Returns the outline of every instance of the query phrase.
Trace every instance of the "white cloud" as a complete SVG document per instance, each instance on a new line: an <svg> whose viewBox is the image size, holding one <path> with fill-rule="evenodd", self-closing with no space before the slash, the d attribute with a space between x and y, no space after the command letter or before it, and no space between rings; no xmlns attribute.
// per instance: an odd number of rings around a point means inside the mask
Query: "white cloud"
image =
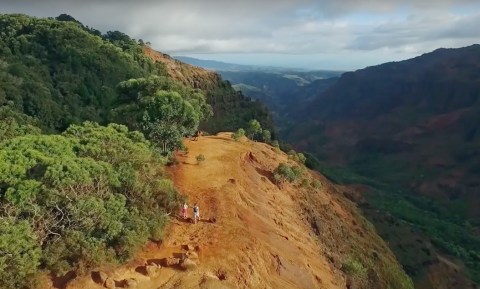
<svg viewBox="0 0 480 289"><path fill-rule="evenodd" d="M431 0L397 0L393 1L377 0L246 0L242 1L224 0L140 1L116 0L97 1L89 0L83 1L65 0L61 1L47 0L1 0L0 10L6 12L18 12L41 16L55 16L61 13L68 13L87 25L103 30L120 30L136 38L151 42L154 48L171 54L234 53L304 55L337 57L339 62L349 56L359 57L358 63L369 64L372 59L397 58L405 58L441 47L456 47L468 45L478 41L480 34L480 3L476 0L437 0L433 6Z"/></svg>

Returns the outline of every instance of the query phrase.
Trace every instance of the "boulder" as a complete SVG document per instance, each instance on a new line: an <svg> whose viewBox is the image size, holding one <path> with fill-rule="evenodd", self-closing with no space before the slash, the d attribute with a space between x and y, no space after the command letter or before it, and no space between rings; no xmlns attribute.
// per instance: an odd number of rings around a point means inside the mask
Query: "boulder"
<svg viewBox="0 0 480 289"><path fill-rule="evenodd" d="M99 270L98 275L100 279L100 281L102 284L105 283L105 282L108 278L108 274L102 271L100 271Z"/></svg>
<svg viewBox="0 0 480 289"><path fill-rule="evenodd" d="M179 258L169 257L165 259L164 263L165 267L166 265L167 267L176 265L180 264L180 260Z"/></svg>
<svg viewBox="0 0 480 289"><path fill-rule="evenodd" d="M131 279L126 279L125 282L125 288L136 288L138 284L138 283L136 279L130 278Z"/></svg>
<svg viewBox="0 0 480 289"><path fill-rule="evenodd" d="M91 275L92 276L92 280L97 283L103 285L107 279L108 278L108 274L102 271L93 271Z"/></svg>
<svg viewBox="0 0 480 289"><path fill-rule="evenodd" d="M189 271L191 270L195 270L198 266L194 261L188 258L186 258L180 265L182 269Z"/></svg>
<svg viewBox="0 0 480 289"><path fill-rule="evenodd" d="M197 253L192 251L190 251L186 253L186 257L189 259L194 260L198 260L198 258L199 258Z"/></svg>
<svg viewBox="0 0 480 289"><path fill-rule="evenodd" d="M146 274L151 277L153 277L157 275L159 269L157 265L147 265L146 268Z"/></svg>
<svg viewBox="0 0 480 289"><path fill-rule="evenodd" d="M113 278L110 277L105 280L104 287L110 289L115 289L116 287L116 286L115 282Z"/></svg>

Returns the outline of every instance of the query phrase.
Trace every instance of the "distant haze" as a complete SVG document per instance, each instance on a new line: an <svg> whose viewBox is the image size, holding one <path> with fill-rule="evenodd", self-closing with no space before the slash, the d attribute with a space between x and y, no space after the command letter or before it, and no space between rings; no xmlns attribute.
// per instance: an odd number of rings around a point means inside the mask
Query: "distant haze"
<svg viewBox="0 0 480 289"><path fill-rule="evenodd" d="M480 0L371 0L367 1L349 0L246 0L242 1L224 0L184 0L180 1L126 0L83 1L65 0L1 0L0 9L1 13L23 13L41 17L56 16L62 13L70 14L86 25L96 28L104 32L108 30L120 30L135 38L151 42L154 49L171 54L243 64L295 67L317 69L351 70L390 61L407 59L441 47L449 48L466 46L480 41Z"/></svg>

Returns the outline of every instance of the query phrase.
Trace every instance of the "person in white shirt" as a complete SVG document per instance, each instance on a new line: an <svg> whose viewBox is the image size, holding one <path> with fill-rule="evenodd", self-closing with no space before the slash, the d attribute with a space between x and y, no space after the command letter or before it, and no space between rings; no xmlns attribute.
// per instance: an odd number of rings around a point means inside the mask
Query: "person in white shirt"
<svg viewBox="0 0 480 289"><path fill-rule="evenodd" d="M198 223L196 222L199 221L200 221L199 208L196 202L193 207L194 220L194 224Z"/></svg>

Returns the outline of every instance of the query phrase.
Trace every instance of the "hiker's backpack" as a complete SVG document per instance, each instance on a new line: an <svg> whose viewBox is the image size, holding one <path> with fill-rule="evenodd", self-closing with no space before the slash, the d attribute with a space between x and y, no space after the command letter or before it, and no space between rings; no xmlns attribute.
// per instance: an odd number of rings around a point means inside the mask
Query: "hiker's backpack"
<svg viewBox="0 0 480 289"><path fill-rule="evenodd" d="M193 209L194 213L198 213L198 206L195 206Z"/></svg>

